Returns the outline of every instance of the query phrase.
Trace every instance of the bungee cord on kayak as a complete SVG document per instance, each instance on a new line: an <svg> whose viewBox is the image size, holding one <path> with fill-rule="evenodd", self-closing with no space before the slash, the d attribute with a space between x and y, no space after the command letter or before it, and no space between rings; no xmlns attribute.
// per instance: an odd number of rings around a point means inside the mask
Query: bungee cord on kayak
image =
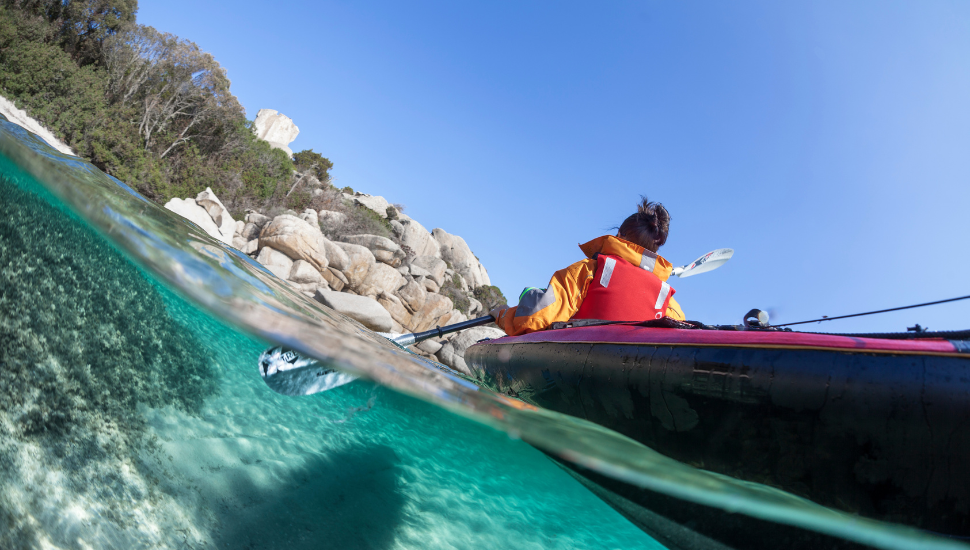
<svg viewBox="0 0 970 550"><path fill-rule="evenodd" d="M874 311L833 317L824 317L812 320L774 325L774 327L782 327L842 319L883 313L903 310L939 304L963 300L970 299L970 295L931 302L893 308Z"/></svg>

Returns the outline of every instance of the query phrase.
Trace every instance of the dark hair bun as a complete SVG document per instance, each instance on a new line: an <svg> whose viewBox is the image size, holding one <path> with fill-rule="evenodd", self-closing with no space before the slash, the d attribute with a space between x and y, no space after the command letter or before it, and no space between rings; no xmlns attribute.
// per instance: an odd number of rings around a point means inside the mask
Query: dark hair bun
<svg viewBox="0 0 970 550"><path fill-rule="evenodd" d="M625 219L619 228L619 233L621 237L654 252L666 242L669 230L670 217L669 213L661 203L650 202L645 196L641 196L641 201L637 208L637 212Z"/></svg>

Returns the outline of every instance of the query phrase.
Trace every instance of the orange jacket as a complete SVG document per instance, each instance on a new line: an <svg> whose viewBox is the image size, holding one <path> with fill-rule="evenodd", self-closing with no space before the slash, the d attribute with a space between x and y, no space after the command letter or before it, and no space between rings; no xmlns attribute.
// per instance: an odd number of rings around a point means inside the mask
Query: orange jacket
<svg viewBox="0 0 970 550"><path fill-rule="evenodd" d="M508 335L520 335L545 329L555 322L569 321L579 309L596 270L596 260L591 258L598 253L615 255L638 267L652 265L652 272L664 282L669 278L673 266L667 260L646 250L640 246L614 236L606 235L579 246L587 258L556 272L545 290L533 289L522 298L518 306L507 309L500 314L496 322ZM679 320L686 319L679 305L672 297L666 311L666 316Z"/></svg>

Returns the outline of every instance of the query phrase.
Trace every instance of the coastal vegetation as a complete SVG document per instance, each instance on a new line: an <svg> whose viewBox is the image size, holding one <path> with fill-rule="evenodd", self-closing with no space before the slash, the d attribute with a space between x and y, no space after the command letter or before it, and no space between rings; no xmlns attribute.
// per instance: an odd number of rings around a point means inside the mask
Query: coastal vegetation
<svg viewBox="0 0 970 550"><path fill-rule="evenodd" d="M196 197L210 189L233 220L272 219L286 215L310 221L328 240L337 241L363 236L383 254L389 243L403 257L392 260L394 270L424 254L462 261L445 277L441 273L427 289L449 300L440 316L453 309L464 316L505 301L498 288L484 286L477 269L485 270L463 240L436 229L448 252L438 252L439 245L428 245L432 233L403 214L404 207L379 197L361 196L350 187L336 188L330 173L334 163L313 149L291 153L255 131L256 122L248 120L241 104L231 92L227 74L214 57L193 42L136 22L137 0L0 0L0 94L16 103L92 164L162 205L175 198ZM264 247L255 223L235 245L255 257ZM228 245L240 228L226 227ZM261 133L267 127L261 118Z"/></svg>
<svg viewBox="0 0 970 550"><path fill-rule="evenodd" d="M308 192L289 193L297 177L293 171L310 172L319 182L329 182L330 160L311 150L295 153L294 160L253 135L253 124L231 91L225 69L194 42L136 23L136 0L3 0L0 4L0 93L14 101L95 166L132 186L160 204L173 197L192 196L210 186L231 210L238 213L251 208L297 208L308 203Z"/></svg>

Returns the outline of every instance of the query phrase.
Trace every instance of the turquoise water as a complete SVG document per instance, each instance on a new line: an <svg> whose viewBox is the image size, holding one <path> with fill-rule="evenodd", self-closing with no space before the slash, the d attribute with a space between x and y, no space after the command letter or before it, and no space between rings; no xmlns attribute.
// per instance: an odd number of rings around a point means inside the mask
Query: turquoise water
<svg viewBox="0 0 970 550"><path fill-rule="evenodd" d="M666 458L633 441L583 421L535 409L475 385L445 367L400 350L360 326L286 288L258 266L83 162L54 152L17 127L0 120L0 283L0 476L0 547L97 548L662 548L530 445L620 479L707 505L813 529L886 548L952 548L961 546L908 528L867 521L829 510L776 490L707 473ZM257 356L271 343L286 344L364 379L321 394L300 398L277 395L264 386L256 367Z"/></svg>
<svg viewBox="0 0 970 550"><path fill-rule="evenodd" d="M358 381L326 393L299 399L278 395L264 386L254 362L267 344L226 325L150 278L67 210L51 206L52 198L21 175L16 188L9 179L0 183L0 256L3 266L3 361L8 373L22 375L3 384L10 394L25 394L39 388L37 397L4 405L2 506L8 528L0 537L0 547L127 548L473 548L513 546L524 548L663 548L591 494L537 450L500 432L370 382Z"/></svg>

